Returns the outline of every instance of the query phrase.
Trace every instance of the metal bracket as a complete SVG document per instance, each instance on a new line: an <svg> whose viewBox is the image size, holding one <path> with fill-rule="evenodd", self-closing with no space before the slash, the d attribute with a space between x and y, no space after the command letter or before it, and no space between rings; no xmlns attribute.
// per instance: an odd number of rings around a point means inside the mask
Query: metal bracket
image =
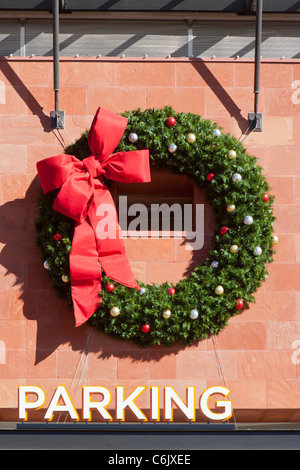
<svg viewBox="0 0 300 470"><path fill-rule="evenodd" d="M65 120L65 111L51 111L50 115L51 121L51 128L54 129L62 129L64 128Z"/></svg>
<svg viewBox="0 0 300 470"><path fill-rule="evenodd" d="M262 113L249 113L248 115L249 131L256 132L261 132L262 130Z"/></svg>

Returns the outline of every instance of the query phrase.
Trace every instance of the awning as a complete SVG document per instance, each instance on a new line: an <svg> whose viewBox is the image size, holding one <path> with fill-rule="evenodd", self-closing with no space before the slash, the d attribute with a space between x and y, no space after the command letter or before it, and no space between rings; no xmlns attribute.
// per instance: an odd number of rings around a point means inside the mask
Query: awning
<svg viewBox="0 0 300 470"><path fill-rule="evenodd" d="M250 14L255 12L256 6L256 0L156 0L146 1L136 0L60 0L60 12L67 13L74 11L148 11L205 12L228 12L240 14ZM47 11L52 11L52 0L0 0L0 10L24 10ZM300 13L300 2L297 0L264 0L263 13Z"/></svg>

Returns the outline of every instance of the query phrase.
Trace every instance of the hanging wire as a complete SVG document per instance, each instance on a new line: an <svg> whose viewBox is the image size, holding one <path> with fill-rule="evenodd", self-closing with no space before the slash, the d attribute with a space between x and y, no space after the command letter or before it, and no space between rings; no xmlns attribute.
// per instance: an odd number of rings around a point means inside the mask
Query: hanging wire
<svg viewBox="0 0 300 470"><path fill-rule="evenodd" d="M74 139L72 139L69 133L67 128L65 127L64 129L66 132L69 138L69 144L73 144L74 143Z"/></svg>
<svg viewBox="0 0 300 470"><path fill-rule="evenodd" d="M55 136L59 143L62 147L64 150L65 148L64 140L63 138L58 131L57 134L55 131L54 133L55 129L54 129L53 132L54 136Z"/></svg>
<svg viewBox="0 0 300 470"><path fill-rule="evenodd" d="M250 123L248 127L244 133L242 133L238 140L242 143L251 133L253 131L249 132L249 131L252 125L252 123Z"/></svg>
<svg viewBox="0 0 300 470"><path fill-rule="evenodd" d="M219 348L217 336L214 334L212 334L212 339L215 355L217 366L220 382L227 388L228 388L224 370L224 368ZM232 410L232 415L235 427L237 430L237 424L235 416L234 410Z"/></svg>
<svg viewBox="0 0 300 470"><path fill-rule="evenodd" d="M93 341L93 337L94 333L93 329L90 329L85 345L84 349L77 364L75 371L74 371L69 390L70 392L70 397L71 395L71 390L74 383L76 379L76 376L83 358L84 356L83 366L82 364L80 376L78 377L76 386L74 392L72 392L72 398L73 400L78 389L79 383L80 383L85 369L88 356ZM57 422L58 423L61 417L61 412L58 417ZM64 421L64 423L65 423L67 419L67 414Z"/></svg>
<svg viewBox="0 0 300 470"><path fill-rule="evenodd" d="M82 354L86 355L85 356L84 363L81 372L80 376L78 379L76 387L73 393L73 399L78 389L79 384L82 378L83 372L84 372L88 356L93 340L94 331L95 330L91 329L88 336L85 349L84 350ZM71 387L72 388L73 381L72 380ZM81 357L79 362L81 361L82 355ZM74 376L75 378L75 373Z"/></svg>
<svg viewBox="0 0 300 470"><path fill-rule="evenodd" d="M214 337L215 336L213 333L212 338L212 340L214 348L215 355L217 366L219 377L220 382L226 386L227 388L226 380L223 372L222 365L217 352L217 349Z"/></svg>
<svg viewBox="0 0 300 470"><path fill-rule="evenodd" d="M67 146L74 143L74 139L72 139L70 134L67 129L68 128L64 128L64 130L66 133L69 139L69 143L66 143L66 141L60 130L61 129L53 129L53 131L54 134L57 139L64 150ZM54 132L54 131L58 131L56 132Z"/></svg>

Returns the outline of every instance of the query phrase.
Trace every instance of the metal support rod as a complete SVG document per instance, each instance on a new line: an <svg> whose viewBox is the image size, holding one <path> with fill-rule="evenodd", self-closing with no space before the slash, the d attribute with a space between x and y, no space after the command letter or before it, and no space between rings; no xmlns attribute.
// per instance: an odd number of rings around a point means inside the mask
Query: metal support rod
<svg viewBox="0 0 300 470"><path fill-rule="evenodd" d="M262 31L262 20L263 4L263 0L256 0L256 24L255 47L255 65L254 88L254 113L248 113L248 119L249 125L248 129L255 132L262 132L262 114L258 112L258 105L260 89L260 75L261 53ZM252 9L254 2L248 4Z"/></svg>
<svg viewBox="0 0 300 470"><path fill-rule="evenodd" d="M263 0L257 0L256 5L256 30L255 53L255 72L254 95L255 93L254 102L254 107L255 117L257 120L258 112L258 99L260 91L260 74L261 52L262 30L262 18L263 4Z"/></svg>
<svg viewBox="0 0 300 470"><path fill-rule="evenodd" d="M51 128L64 128L64 111L59 111L59 10L60 12L59 3L60 0L52 0L53 22L53 76L54 82L53 86L54 90L54 100L55 110L51 112Z"/></svg>
<svg viewBox="0 0 300 470"><path fill-rule="evenodd" d="M55 111L57 112L59 109L59 0L53 0L53 57L53 74L54 82L55 104Z"/></svg>

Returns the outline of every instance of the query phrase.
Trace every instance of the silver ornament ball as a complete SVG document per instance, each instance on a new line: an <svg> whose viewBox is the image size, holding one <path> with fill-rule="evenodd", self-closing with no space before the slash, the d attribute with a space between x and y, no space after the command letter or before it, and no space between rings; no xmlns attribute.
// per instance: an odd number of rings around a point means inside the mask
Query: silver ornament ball
<svg viewBox="0 0 300 470"><path fill-rule="evenodd" d="M190 318L193 319L197 319L199 315L198 311L196 309L192 309L190 313Z"/></svg>
<svg viewBox="0 0 300 470"><path fill-rule="evenodd" d="M134 143L135 142L138 140L138 135L135 133L130 133L129 138L130 142Z"/></svg>
<svg viewBox="0 0 300 470"><path fill-rule="evenodd" d="M256 256L260 256L262 254L262 250L261 247L255 247L253 251L253 254Z"/></svg>
<svg viewBox="0 0 300 470"><path fill-rule="evenodd" d="M242 177L239 173L235 173L232 178L233 182L240 182L242 181Z"/></svg>
<svg viewBox="0 0 300 470"><path fill-rule="evenodd" d="M244 219L244 224L248 225L252 225L253 223L253 217L251 216L246 216Z"/></svg>
<svg viewBox="0 0 300 470"><path fill-rule="evenodd" d="M218 136L216 137L220 137L222 133L221 132L219 129L214 129L213 131L213 135Z"/></svg>
<svg viewBox="0 0 300 470"><path fill-rule="evenodd" d="M46 270L50 270L50 267L48 261L46 260L43 265Z"/></svg>
<svg viewBox="0 0 300 470"><path fill-rule="evenodd" d="M170 153L174 153L177 149L177 148L176 144L172 143L171 145L170 143L169 149L168 149Z"/></svg>
<svg viewBox="0 0 300 470"><path fill-rule="evenodd" d="M218 268L219 264L218 261L212 261L211 266L211 267L216 268Z"/></svg>

